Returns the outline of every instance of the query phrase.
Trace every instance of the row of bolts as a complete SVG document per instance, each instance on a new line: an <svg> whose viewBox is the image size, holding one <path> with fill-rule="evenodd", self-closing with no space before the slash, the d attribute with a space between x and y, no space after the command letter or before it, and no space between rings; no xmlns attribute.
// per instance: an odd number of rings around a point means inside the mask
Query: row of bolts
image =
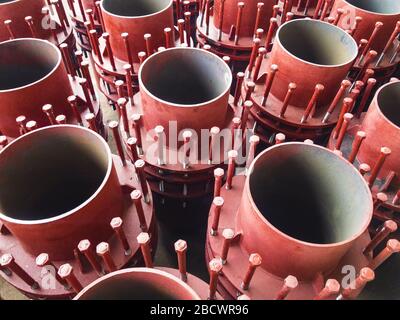
<svg viewBox="0 0 400 320"><path fill-rule="evenodd" d="M61 2L62 1L56 0L47 0L48 7L43 8L42 12L44 16L49 18L49 23L53 38L57 41L58 39L58 35L55 28L51 27L55 23L52 16L56 12L60 20L62 26L66 28L62 28L65 34L67 34L67 30L70 26L64 7ZM35 25L35 21L33 20L32 16L26 16L25 21L28 27L33 38L38 38L37 29ZM8 19L3 22L8 32L11 39L15 39L15 36L12 25L13 23L12 19Z"/></svg>
<svg viewBox="0 0 400 320"><path fill-rule="evenodd" d="M336 299L348 299L355 298L358 290L362 288L366 283L373 280L375 276L373 271L385 261L394 253L400 252L400 242L395 239L388 240L385 248L371 261L367 267L361 269L358 277L346 288L342 292ZM224 203L224 199L220 195L222 184L222 178L224 174L224 169L218 168L214 170L215 180L215 185L214 198L211 210L212 222L209 234L213 237L218 236L218 227L221 214ZM214 258L210 263L210 271L214 270L214 277L217 277L219 272L221 272L223 265L227 263L228 253L233 242L240 237L240 234L236 234L234 230L226 228L222 231L223 243L220 258ZM373 250L392 233L397 230L397 225L393 220L388 220L383 225L363 251L364 256L372 254ZM249 266L241 286L242 290L248 290L252 278L257 268L261 265L262 259L259 254L255 253L249 256ZM334 279L328 279L324 287L314 299L326 299L340 292L340 284ZM275 299L283 299L294 289L298 286L297 278L289 275L284 281L284 285L277 295ZM383 193L379 193L374 205L375 210L386 200ZM227 181L225 187L229 191L232 187L232 176ZM276 142L278 144L284 142L284 135L281 135ZM309 140L304 143L313 143ZM363 168L359 168L362 173ZM210 275L213 276L213 271ZM397 202L399 198L397 195Z"/></svg>
<svg viewBox="0 0 400 320"><path fill-rule="evenodd" d="M327 123L334 110L347 91L350 91L350 96L346 99L353 99L344 101L340 119L344 114L352 108L352 105L358 98L362 89L366 85L364 94L356 111L356 115L359 117L364 109L372 90L376 83L376 79L372 78L374 71L368 68L370 64L379 54L373 50L368 51L377 34L382 24L378 22L375 30L368 41L362 39L359 49L360 54L358 60L359 64L364 63L355 79L353 84L348 80L343 80L337 93L331 103L321 123ZM260 70L262 62L267 53L267 49L260 46L261 38L255 38L248 68L248 76L249 80L246 84L247 88L246 96L249 98L254 91ZM324 89L323 84L317 84L310 100L299 123L305 123L309 117L313 115L317 101ZM279 69L276 64L272 64L266 78L261 106L265 107L273 82L275 76ZM283 103L279 116L283 118L289 105L297 86L295 82L288 85L288 90ZM380 57L383 57L389 49L400 32L400 20L396 26L387 44ZM245 76L244 72L239 72L237 75L238 80L235 95L235 101L238 101ZM277 21L271 22L270 33L270 40L267 39L266 45L267 47L276 28L272 26L277 26ZM395 51L394 59L398 55L398 47ZM341 123L341 118L338 123Z"/></svg>
<svg viewBox="0 0 400 320"><path fill-rule="evenodd" d="M228 41L233 41L235 45L239 45L240 34L242 23L243 10L245 6L245 2L238 2L238 8L235 25L232 25L228 36ZM203 27L205 19L206 26L206 30L205 32L207 36L209 35L210 19L212 8L210 0L204 0L201 6L201 11L202 15L200 19L200 27ZM269 45L272 39L274 31L277 27L278 21L277 17L281 10L281 6L276 3L273 7L273 12L271 20L270 28L267 35L267 44ZM317 7L313 16L313 19L317 19L322 8L320 19L324 21L332 4L332 0L327 0L324 5L324 0L319 0ZM257 5L257 11L255 20L254 37L262 38L263 30L258 27L262 19L262 10L265 4L260 1ZM294 18L294 14L291 12L293 5L292 0L288 0L284 2L281 18L281 22L282 24ZM223 33L222 28L224 20L224 8L225 0L222 0L219 13L220 20L218 26L218 41L221 41ZM339 9L335 18L328 17L328 21L337 24L341 16L345 12L341 9ZM306 15L309 8L309 0L305 3L304 13ZM302 1L299 1L298 8L302 7Z"/></svg>

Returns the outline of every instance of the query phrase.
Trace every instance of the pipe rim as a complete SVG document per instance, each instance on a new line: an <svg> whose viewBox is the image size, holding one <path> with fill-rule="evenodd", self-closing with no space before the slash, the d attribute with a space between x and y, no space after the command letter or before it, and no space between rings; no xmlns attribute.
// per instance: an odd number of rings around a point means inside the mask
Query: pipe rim
<svg viewBox="0 0 400 320"><path fill-rule="evenodd" d="M286 22L277 29L275 40L286 53L294 59L302 62L302 63L314 66L321 68L325 68L329 69L334 68L343 67L350 64L354 62L358 55L358 46L356 42L353 37L352 37L342 29L336 26L321 20L315 20L308 18L298 19L291 20ZM298 23L305 23L303 22L310 23L319 24L323 24L332 29L342 34L342 37L346 37L350 44L353 48L353 53L347 61L339 64L320 64L309 61L298 57L287 49L283 44L279 36L283 29L291 24Z"/></svg>
<svg viewBox="0 0 400 320"><path fill-rule="evenodd" d="M53 49L57 56L57 62L55 65L46 75L35 81L25 85L9 89L4 90L0 89L0 93L4 93L13 92L21 90L37 85L37 84L45 81L53 75L60 66L62 62L62 56L61 52L56 45L53 44L47 40L40 39L36 38L17 38L19 39L14 39L1 42L0 44L0 48L9 44L10 43L25 42L29 41L33 43L34 42L35 42ZM16 0L19 1L21 0Z"/></svg>
<svg viewBox="0 0 400 320"><path fill-rule="evenodd" d="M386 16L390 17L391 16L398 16L400 13L400 9L399 7L399 11L395 13L382 13L374 11L372 11L362 8L351 3L347 0L342 0L344 3L353 8L360 11L365 12L369 14L381 16ZM371 0L367 0L365 1L369 1Z"/></svg>
<svg viewBox="0 0 400 320"><path fill-rule="evenodd" d="M138 72L139 87L141 92L143 90L146 94L156 101L170 107L186 108L201 107L209 105L216 101L220 99L228 93L229 94L230 89L233 79L231 71L227 64L219 57L213 53L202 49L197 48L181 47L174 47L156 53L151 56L144 61L141 65ZM147 64L154 59L159 55L165 54L166 52L179 51L184 51L182 50L191 51L196 51L202 54L206 55L210 55L214 60L223 65L227 72L224 74L229 76L228 77L225 89L217 96L209 100L200 103L188 104L176 103L167 101L156 96L147 88L143 81L142 73Z"/></svg>
<svg viewBox="0 0 400 320"><path fill-rule="evenodd" d="M9 0L11 1L1 2L0 1L0 6L3 6L8 5L14 3L20 2L22 0Z"/></svg>
<svg viewBox="0 0 400 320"><path fill-rule="evenodd" d="M377 107L377 110L380 116L387 121L387 123L395 129L396 129L400 131L400 125L395 125L397 124L390 119L389 119L385 112L384 113L382 109L379 102L381 97L382 92L391 86L398 86L399 95L400 97L400 81L394 81L386 84L380 87L377 91L373 100L373 101Z"/></svg>
<svg viewBox="0 0 400 320"><path fill-rule="evenodd" d="M367 229L373 216L373 199L371 191L359 171L352 165L344 160L343 163L349 167L364 183L365 190L369 196L369 200L367 205L368 209L368 216L366 216L363 224L359 231L352 236L342 241L330 243L322 244L310 242L298 239L287 234L276 227L262 214L255 202L250 189L250 178L254 170L255 165L258 159L259 159L266 153L271 150L284 147L289 145L303 145L310 148L317 148L332 154L333 156L341 158L331 150L315 144L311 145L300 142L288 142L270 147L259 154L253 161L249 169L250 173L246 179L244 192L246 192L247 197L254 211L259 219L280 236L287 240L312 248L329 248L343 246L351 243L360 237Z"/></svg>
<svg viewBox="0 0 400 320"><path fill-rule="evenodd" d="M154 268L138 267L140 268L129 268L116 271L108 274L97 279L88 285L73 298L73 300L79 300L86 294L94 288L99 284L117 275L129 274L133 273L137 274L144 273L151 273L154 275L167 278L182 287L186 290L188 294L190 294L193 300L201 300L200 296L186 283L180 279L169 273L165 271Z"/></svg>
<svg viewBox="0 0 400 320"><path fill-rule="evenodd" d="M87 128L78 126L65 124L66 125L56 125L44 127L27 133L21 136L14 140L0 151L0 156L18 143L22 140L29 136L37 134L44 131L48 131L66 129L70 129L78 131L80 130L86 134L90 134L96 137L103 146L106 153L107 159L107 169L104 175L102 182L89 198L88 198L78 206L63 213L57 215L53 217L49 218L34 220L23 220L10 217L4 214L0 210L0 220L15 224L24 225L38 225L42 224L51 223L65 218L72 215L80 210L89 204L102 191L110 176L113 166L112 154L110 149L106 141L97 133Z"/></svg>
<svg viewBox="0 0 400 320"><path fill-rule="evenodd" d="M164 8L158 11L154 12L150 14L137 16L127 16L115 14L111 12L104 7L104 2L108 0L101 0L100 7L101 5L101 11L106 13L108 15L116 18L123 19L139 19L149 17L151 17L159 14L165 12L171 8L173 4L173 0L169 0L168 5Z"/></svg>

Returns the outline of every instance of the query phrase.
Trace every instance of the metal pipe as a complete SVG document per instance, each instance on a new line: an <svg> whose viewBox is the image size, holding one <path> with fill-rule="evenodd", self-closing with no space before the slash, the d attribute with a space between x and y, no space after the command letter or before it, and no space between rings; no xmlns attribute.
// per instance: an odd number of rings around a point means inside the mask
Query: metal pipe
<svg viewBox="0 0 400 320"><path fill-rule="evenodd" d="M332 270L360 236L364 233L372 217L373 206L371 193L365 181L355 168L343 158L324 148L314 145L293 142L273 146L259 155L251 165L237 216L235 229L242 231L240 246L248 252L256 252L269 259L262 260L262 268L278 276L285 277L289 274L297 277L299 281L314 279L317 273Z"/></svg>
<svg viewBox="0 0 400 320"><path fill-rule="evenodd" d="M63 63L60 50L55 46L47 41L36 39L18 39L4 42L0 44L0 111L2 115L0 119L0 130L3 134L14 138L19 135L19 129L15 124L15 120L18 116L22 115L26 116L28 120L32 120L36 121L39 127L48 125L49 121L46 115L40 108L48 103L53 106L54 114L64 114L68 120L74 117L67 100L68 97L73 94L66 70Z"/></svg>
<svg viewBox="0 0 400 320"><path fill-rule="evenodd" d="M119 0L103 0L101 3L101 9L106 31L110 34L110 43L115 57L121 60L129 62L124 42L120 35L123 33L129 33L129 46L131 55L135 62L139 62L138 57L138 53L143 50L146 46L144 34L151 34L153 48L157 48L164 45L165 41L163 30L166 28L173 30L173 0L150 1L142 0L133 1Z"/></svg>
<svg viewBox="0 0 400 320"><path fill-rule="evenodd" d="M139 84L144 116L143 121L145 129L150 130L160 125L164 127L168 138L169 126L170 121L176 121L178 134L183 129L190 128L200 134L201 129L209 129L215 126L223 128L225 124L230 86L232 81L232 75L230 69L224 61L215 55L204 50L192 48L173 48L157 53L148 58L143 64L139 72ZM201 122L199 117L201 112Z"/></svg>
<svg viewBox="0 0 400 320"><path fill-rule="evenodd" d="M55 261L73 257L73 250L79 241L88 235L88 239L93 243L97 243L111 235L112 231L109 226L109 222L115 215L123 211L123 193L113 164L109 147L99 135L86 128L67 125L57 125L36 130L16 139L0 152L0 162L5 171L1 172L0 210L0 220L19 241L26 251L35 256L43 252L48 253ZM19 201L22 197L26 201ZM44 194L47 200L43 201Z"/></svg>

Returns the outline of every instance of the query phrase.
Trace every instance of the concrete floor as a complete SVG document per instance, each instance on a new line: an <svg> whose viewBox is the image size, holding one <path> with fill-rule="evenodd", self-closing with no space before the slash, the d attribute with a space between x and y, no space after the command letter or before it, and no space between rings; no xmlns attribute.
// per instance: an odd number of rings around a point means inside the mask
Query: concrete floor
<svg viewBox="0 0 400 320"><path fill-rule="evenodd" d="M156 215L158 220L159 230L159 241L155 259L155 266L177 267L176 256L174 249L174 242L179 239L183 239L187 241L188 245L187 261L188 265L188 271L207 281L208 275L204 256L205 236L209 205L212 199L204 199L188 203L184 209L181 202L166 201L163 205L161 199L155 198L156 208ZM5 300L26 300L27 298L0 277L0 297ZM102 109L105 124L112 120L117 120L117 112L112 109L102 95L100 95ZM113 153L117 153L111 133L108 141Z"/></svg>

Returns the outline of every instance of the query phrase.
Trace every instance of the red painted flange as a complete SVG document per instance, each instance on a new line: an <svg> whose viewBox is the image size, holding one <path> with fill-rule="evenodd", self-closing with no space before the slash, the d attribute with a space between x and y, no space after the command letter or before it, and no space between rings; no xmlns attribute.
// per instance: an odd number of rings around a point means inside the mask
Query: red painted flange
<svg viewBox="0 0 400 320"><path fill-rule="evenodd" d="M65 287L62 280L55 279L46 272L54 267L53 272L62 265L67 263L71 265L78 282L81 286L85 286L95 280L103 270L108 270L109 266L100 262L100 258L96 257L96 245L103 240L108 243L112 261L116 269L141 264L142 256L136 238L144 227L151 236L151 241L150 245L154 253L157 242L156 224L154 215L151 195L146 196L147 202L141 201L144 217L147 227L139 223L139 215L136 206L130 196L131 192L140 188L135 176L135 170L133 166L127 163L124 167L119 157L111 154L107 145L100 136L87 129L68 125L63 125L39 129L23 136L1 151L0 156L0 161L4 162L11 151L14 156L20 145L24 147L25 142L30 141L34 146L45 141L39 139L47 139L47 144L57 140L57 136L66 138L70 143L89 145L100 159L101 154L105 152L110 169L110 173L95 193L85 202L68 213L43 220L30 221L14 220L4 215L6 211L3 205L1 220L2 224L0 239L0 251L1 255L10 254L14 257L15 261L26 274L35 281L35 285L26 282L11 268L2 265L2 275L5 280L28 296L34 298L41 298L62 299L74 296L76 288ZM95 270L91 261L87 260L86 255L77 248L79 241L87 239L91 242L91 252L100 270ZM110 224L113 217L120 217L123 221L122 231L125 235L129 248L124 247L121 237L113 229ZM44 267L37 265L37 256L42 252L48 254L49 260ZM51 201L50 197L40 201ZM55 146L47 151L51 153ZM68 148L68 143L61 145Z"/></svg>
<svg viewBox="0 0 400 320"><path fill-rule="evenodd" d="M141 15L139 12L130 16L113 15L113 11L118 9L113 7L111 2L105 2L101 6L104 23L104 30L107 36L98 38L97 34L93 33L91 40L91 44L94 49L92 53L92 60L95 66L95 73L100 89L110 102L115 106L118 98L122 97L121 92L129 97L138 91L138 82L137 75L140 65L147 57L155 52L161 47L167 48L177 46L181 43L185 43L186 35L185 30L179 31L173 26L173 21L172 2L168 4L162 10L146 15ZM118 80L123 81L120 85L115 84ZM190 41L189 46L194 45Z"/></svg>
<svg viewBox="0 0 400 320"><path fill-rule="evenodd" d="M69 51L71 58L76 48L75 39L72 28L68 20L62 1L56 2L49 6L47 0L39 0L35 1L27 0L19 0L17 1L8 1L0 4L0 21L5 24L0 28L0 41L4 41L17 38L38 38L50 41L58 46L63 43L68 44Z"/></svg>
<svg viewBox="0 0 400 320"><path fill-rule="evenodd" d="M354 97L353 103L347 103L351 109L360 94L357 83L352 92L348 93L351 83L346 77L357 55L357 47L352 38L340 29L327 23L308 19L301 19L287 22L278 29L271 53L266 53L264 48L259 49L258 57L249 65L242 88L241 97L242 101L248 99L252 101L254 105L250 112L256 122L255 131L266 144L273 144L276 133L284 133L288 141L302 141L309 139L322 144L336 124L343 109L343 102L345 97ZM347 53L342 55L340 59L333 58L331 51L325 50L326 57L321 54L321 47L325 46L324 40L327 32L331 33L330 41L337 43L331 48L341 47L341 51ZM301 34L304 41L309 41L311 49L309 53L303 50L303 45L293 40ZM315 50L315 56L311 53Z"/></svg>
<svg viewBox="0 0 400 320"><path fill-rule="evenodd" d="M30 75L22 74L18 81L13 79L12 75L1 84L0 97L2 117L0 123L0 131L10 141L29 129L23 128L30 120L35 122L34 127L41 127L57 123L57 116L62 115L66 117L60 122L76 124L81 123L88 125L86 115L90 113L94 114L98 131L105 137L104 127L99 102L96 98L95 92L91 88L90 74L86 82L71 71L72 66L63 63L62 55L59 49L45 40L35 39L17 39L4 42L0 45L0 53L3 64L7 63L30 70L32 62L36 69ZM16 119L23 115L25 119L18 123ZM14 67L7 72L19 72ZM73 95L74 99L70 100Z"/></svg>
<svg viewBox="0 0 400 320"><path fill-rule="evenodd" d="M235 299L244 293L252 299L275 299L279 298L296 299L314 299L324 287L326 279L336 279L341 285L345 266L351 266L357 271L369 264L372 256L363 254L363 250L370 241L367 230L372 214L372 197L364 180L348 163L328 150L319 146L300 143L286 143L269 148L257 157L248 171L251 176L235 176L231 188L221 190L221 198L216 198L210 212L208 224L206 252L207 261L216 258L226 261L220 274L218 290L225 299ZM271 219L283 219L281 215L271 218L276 207L257 207L261 198L269 197L263 188L273 188L273 186L261 186L262 176L284 171L283 166L279 172L280 163L291 162L294 167L299 153L305 156L301 162L311 171L307 173L312 175L317 172L310 167L306 155L309 152L313 154L309 159L320 158L323 165L319 172L330 170L330 175L336 175L341 167L346 177L352 176L360 196L365 207L360 212L358 227L338 242L322 244L313 243L296 239L279 227ZM287 183L292 179L293 183L299 179L306 178L306 174L289 167L286 169L295 174L294 178L290 173L281 175L284 182L275 175L274 186L278 187L278 183L283 183L289 196L297 199L286 199L284 193L278 202L287 201L299 202L299 211L308 200L298 198L289 190L296 190L293 186L286 188ZM295 217L290 218L290 214L306 216L306 212L301 211L294 213L286 212L293 225ZM309 230L316 227L316 221L309 217L310 221L303 223L312 225ZM339 293L339 289L324 298L335 298ZM305 188L308 182L299 182L299 188ZM248 279L250 264L254 266L253 272ZM285 289L283 284L288 282L294 286ZM232 230L233 237L227 237L227 230ZM258 184L248 179L260 180ZM306 192L298 190L302 197ZM227 243L228 251L223 250ZM250 280L244 285L245 278ZM330 234L325 229L324 234ZM301 224L297 218L296 223Z"/></svg>
<svg viewBox="0 0 400 320"><path fill-rule="evenodd" d="M214 55L203 50L190 48L175 48L155 54L144 63L139 74L141 91L134 96L134 104L126 105L127 99L122 99L125 105L120 106L121 123L120 128L128 155L136 161L140 157L147 163L145 168L152 191L165 197L186 199L195 198L211 193L213 189L212 183L215 167L227 164L227 152L232 148L231 144L227 147L225 133L229 132L228 140L231 140L234 124L232 119L240 120L242 113L242 107L232 107L233 98L229 96L230 78L231 74L225 63ZM173 66L172 61L180 61L181 65L187 65L189 69L170 71L176 75L177 82L186 77L185 72L194 74L193 78L204 77L203 82L198 81L198 86L202 88L202 96L196 97L189 101L181 102L174 100L187 94L183 91L169 100L155 92L150 82L156 79L161 79L167 75L161 75L160 68L166 65ZM206 137L207 141L204 146L204 129L209 135L216 130L216 140L223 137L220 149L214 149L213 162L210 163L208 152L204 152L205 147L209 151L210 137ZM190 147L189 163L184 163L185 148L182 139L185 130L190 132L194 139L185 143L195 143L199 150L197 158L193 158L193 150L197 147ZM196 56L199 67L209 70L213 77L213 87L208 87L210 75L206 74L200 75L195 72L200 69L195 66L190 70L190 65ZM138 157L132 155L131 148L126 145L130 137L136 137L134 148L139 147ZM164 152L164 159L160 158L157 134L166 137L163 144ZM218 87L218 93L213 93L212 97L206 96L205 90L213 90ZM171 121L175 121L176 129L172 126ZM155 79L151 74L158 74Z"/></svg>
<svg viewBox="0 0 400 320"><path fill-rule="evenodd" d="M337 149L341 151L344 157L350 160L357 167L364 170L366 163L371 169L364 172L367 181L372 184L371 189L377 204L375 208L375 216L379 221L393 220L400 224L400 203L399 199L400 181L400 172L399 161L400 151L398 143L398 137L400 137L400 129L398 125L398 114L396 102L397 96L400 92L400 81L394 81L381 87L375 95L367 112L362 114L360 118L357 117L351 118L333 133L330 138L328 146L333 150ZM382 196L383 192L386 196Z"/></svg>

